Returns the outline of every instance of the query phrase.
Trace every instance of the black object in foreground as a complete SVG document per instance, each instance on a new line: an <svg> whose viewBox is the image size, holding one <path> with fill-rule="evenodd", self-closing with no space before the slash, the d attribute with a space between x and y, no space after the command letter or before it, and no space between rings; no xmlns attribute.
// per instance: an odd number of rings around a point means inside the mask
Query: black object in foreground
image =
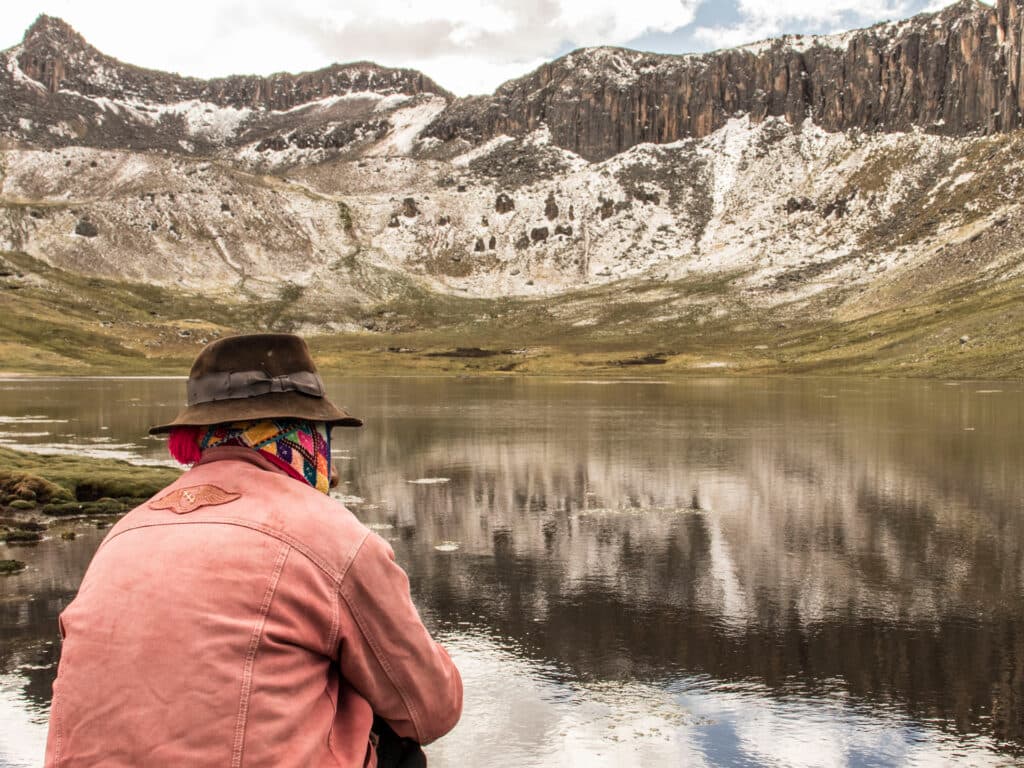
<svg viewBox="0 0 1024 768"><path fill-rule="evenodd" d="M375 744L378 768L426 768L427 764L426 756L419 744L412 739L399 737L387 723L382 718L375 716L372 728L371 737Z"/></svg>

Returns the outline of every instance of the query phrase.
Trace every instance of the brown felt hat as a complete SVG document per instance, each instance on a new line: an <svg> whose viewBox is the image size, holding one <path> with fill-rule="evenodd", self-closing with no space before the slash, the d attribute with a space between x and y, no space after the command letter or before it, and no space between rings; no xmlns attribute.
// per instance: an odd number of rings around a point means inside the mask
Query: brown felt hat
<svg viewBox="0 0 1024 768"><path fill-rule="evenodd" d="M187 405L171 423L151 427L149 434L161 434L179 426L201 426L239 421L275 418L293 418L324 422L331 426L362 426L362 421L329 401L307 345L301 337L291 334L252 334L229 337L212 342L203 349L193 364L187 383Z"/></svg>

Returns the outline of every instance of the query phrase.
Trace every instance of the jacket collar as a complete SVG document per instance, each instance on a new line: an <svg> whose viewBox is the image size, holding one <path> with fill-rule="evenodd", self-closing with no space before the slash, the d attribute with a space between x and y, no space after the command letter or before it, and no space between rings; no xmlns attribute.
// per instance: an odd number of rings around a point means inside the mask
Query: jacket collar
<svg viewBox="0 0 1024 768"><path fill-rule="evenodd" d="M288 473L268 460L252 449L243 446L231 445L214 447L204 450L200 459L194 466L199 466L221 461L242 461L256 466L264 470L291 477Z"/></svg>

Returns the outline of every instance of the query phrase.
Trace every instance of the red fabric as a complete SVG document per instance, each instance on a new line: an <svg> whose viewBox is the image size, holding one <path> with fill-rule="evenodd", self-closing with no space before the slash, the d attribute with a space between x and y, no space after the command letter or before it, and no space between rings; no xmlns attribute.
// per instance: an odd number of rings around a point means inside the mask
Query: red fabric
<svg viewBox="0 0 1024 768"><path fill-rule="evenodd" d="M201 428L191 426L180 426L172 429L169 434L168 449L172 457L179 463L185 465L195 464L201 457L201 451L198 444L201 436Z"/></svg>
<svg viewBox="0 0 1024 768"><path fill-rule="evenodd" d="M260 449L259 454L293 478L308 485L309 484L302 475L297 472L293 467L277 457Z"/></svg>
<svg viewBox="0 0 1024 768"><path fill-rule="evenodd" d="M168 449L172 457L179 463L185 465L193 465L200 461L202 453L199 443L206 428L190 426L174 427L169 434ZM308 482L293 467L268 452L260 450L259 454L293 478L305 483ZM226 443L234 445L239 443Z"/></svg>

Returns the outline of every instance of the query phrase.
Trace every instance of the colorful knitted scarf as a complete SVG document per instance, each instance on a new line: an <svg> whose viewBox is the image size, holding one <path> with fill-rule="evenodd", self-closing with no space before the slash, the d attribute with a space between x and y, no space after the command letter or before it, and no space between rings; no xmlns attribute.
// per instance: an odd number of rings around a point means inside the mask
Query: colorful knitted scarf
<svg viewBox="0 0 1024 768"><path fill-rule="evenodd" d="M253 449L294 477L303 481L325 494L329 492L330 474L330 431L324 422L288 419L247 421L209 426L199 439L198 446L201 451L223 445L240 445Z"/></svg>

